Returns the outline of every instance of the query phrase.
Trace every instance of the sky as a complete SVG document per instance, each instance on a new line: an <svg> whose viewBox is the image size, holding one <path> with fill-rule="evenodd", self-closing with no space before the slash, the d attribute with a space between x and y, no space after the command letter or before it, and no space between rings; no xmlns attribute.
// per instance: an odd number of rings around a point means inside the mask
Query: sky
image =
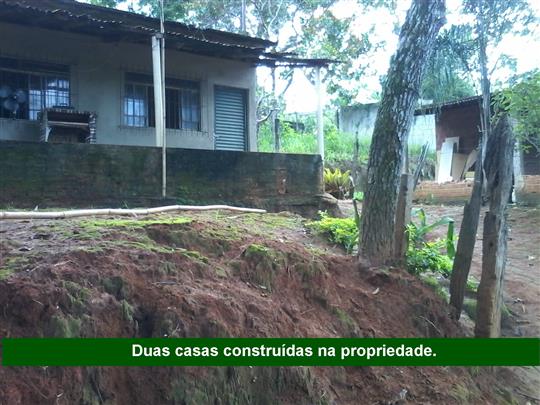
<svg viewBox="0 0 540 405"><path fill-rule="evenodd" d="M391 13L387 10L380 9L363 12L355 0L340 0L333 10L336 17L356 15L355 29L357 33L361 33L363 28L373 21L377 21L372 38L373 42L382 41L386 43L385 47L375 53L360 58L362 62L370 61L370 66L364 81L366 88L359 92L355 102L362 103L374 102L373 94L380 91L379 77L387 72L392 54L396 51L399 36L393 32L393 23L397 17L400 26L404 21L411 0L396 0L397 6L395 13ZM540 32L538 26L534 34L526 37L508 36L495 48L490 49L488 57L493 63L502 52L515 58L517 62L517 73L522 73L540 67ZM295 74L295 79L285 95L287 106L286 112L312 112L316 110L316 92L314 87L299 69ZM447 22L445 27L465 22L466 17L459 12L461 0L447 0ZM493 74L492 81L505 81L513 72L506 69L498 69ZM540 0L528 0L537 17L540 16ZM260 72L258 81L263 85L267 79L265 72ZM324 99L327 105L330 97L325 94Z"/></svg>

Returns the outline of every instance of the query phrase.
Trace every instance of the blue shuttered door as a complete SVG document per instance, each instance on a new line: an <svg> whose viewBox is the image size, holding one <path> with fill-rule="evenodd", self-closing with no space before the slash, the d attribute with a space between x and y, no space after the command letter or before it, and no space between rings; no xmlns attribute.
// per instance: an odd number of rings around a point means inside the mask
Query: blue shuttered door
<svg viewBox="0 0 540 405"><path fill-rule="evenodd" d="M215 91L215 149L220 150L247 151L247 119L246 96L246 91L242 89L216 86Z"/></svg>

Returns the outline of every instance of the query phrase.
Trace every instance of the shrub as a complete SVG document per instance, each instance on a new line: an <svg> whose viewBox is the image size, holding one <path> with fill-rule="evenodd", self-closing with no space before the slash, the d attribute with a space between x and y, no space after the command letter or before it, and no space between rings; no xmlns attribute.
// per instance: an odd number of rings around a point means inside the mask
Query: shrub
<svg viewBox="0 0 540 405"><path fill-rule="evenodd" d="M320 212L321 219L317 221L308 222L307 226L327 236L329 240L342 246L348 254L352 253L358 243L359 237L359 229L354 218L337 218L331 217L325 212Z"/></svg>
<svg viewBox="0 0 540 405"><path fill-rule="evenodd" d="M439 273L446 277L450 275L452 269L455 250L454 222L451 218L445 217L431 224L427 224L425 210L421 209L415 212L420 219L419 223L411 222L407 227L408 242L407 259L407 268L409 272L416 275L430 271L435 273ZM446 238L433 241L427 241L427 234L435 228L444 225L448 226Z"/></svg>
<svg viewBox="0 0 540 405"><path fill-rule="evenodd" d="M446 277L450 275L453 265L453 261L446 255L442 253L442 249L444 248L445 242L441 240L437 240L432 242L425 242L419 247L409 247L407 254L407 270L412 274L417 275L429 271L442 274Z"/></svg>

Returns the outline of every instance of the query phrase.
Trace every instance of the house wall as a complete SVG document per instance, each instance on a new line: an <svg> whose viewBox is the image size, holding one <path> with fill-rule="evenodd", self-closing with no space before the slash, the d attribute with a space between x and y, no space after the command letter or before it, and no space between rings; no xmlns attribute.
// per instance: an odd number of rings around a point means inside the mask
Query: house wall
<svg viewBox="0 0 540 405"><path fill-rule="evenodd" d="M370 139L372 135L378 110L378 104L367 104L355 106L342 107L339 112L339 126L341 131L353 134L358 133L359 137ZM429 143L430 148L433 152L435 149L435 122L434 115L419 115L414 117L413 123L409 137L409 145L413 145L420 146Z"/></svg>
<svg viewBox="0 0 540 405"><path fill-rule="evenodd" d="M148 38L148 46L127 43L105 42L95 37L10 24L0 23L0 56L44 62L65 64L70 66L71 92L71 104L78 110L97 112L97 144L155 146L155 130L151 128L137 128L122 126L122 101L124 89L124 72L152 74L152 67L150 34ZM200 56L174 51L166 51L166 76L175 78L201 81L201 131L167 130L167 147L214 149L214 85L220 85L248 89L249 150L256 151L256 97L255 93L256 79L255 69L247 63ZM35 121L0 119L0 139L39 141L39 124Z"/></svg>
<svg viewBox="0 0 540 405"><path fill-rule="evenodd" d="M122 207L151 206L169 204L229 204L258 207L274 211L287 210L314 217L319 210L333 209L323 197L322 162L320 155L275 154L185 149L167 149L167 199L161 199L161 149L153 147L117 146L107 145L36 143L31 142L0 141L0 206L10 206L19 208L48 207Z"/></svg>
<svg viewBox="0 0 540 405"><path fill-rule="evenodd" d="M475 104L449 108L445 108L437 115L436 122L436 132L437 150L441 149L442 144L446 138L453 137L459 137L459 148L456 152L467 155L477 147L480 127L480 117L479 104Z"/></svg>

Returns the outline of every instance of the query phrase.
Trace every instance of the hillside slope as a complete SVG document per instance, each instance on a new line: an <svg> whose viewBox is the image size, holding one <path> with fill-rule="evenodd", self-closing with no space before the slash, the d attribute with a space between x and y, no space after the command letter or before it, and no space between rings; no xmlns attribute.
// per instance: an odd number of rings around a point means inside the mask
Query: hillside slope
<svg viewBox="0 0 540 405"><path fill-rule="evenodd" d="M234 215L219 213L187 213L182 216L163 215L131 219L108 218L53 221L15 221L2 223L0 233L0 337L56 336L61 337L438 337L463 336L465 332L447 316L448 307L430 288L400 269L383 268L370 270L359 267L355 258L346 256L305 230L302 218L288 214ZM257 368L239 367L217 368L120 368L106 367L84 368L5 368L0 368L0 404L296 404L499 403L513 400L508 384L512 374L504 370L428 367L333 367ZM505 375L505 385L500 384L501 375Z"/></svg>

